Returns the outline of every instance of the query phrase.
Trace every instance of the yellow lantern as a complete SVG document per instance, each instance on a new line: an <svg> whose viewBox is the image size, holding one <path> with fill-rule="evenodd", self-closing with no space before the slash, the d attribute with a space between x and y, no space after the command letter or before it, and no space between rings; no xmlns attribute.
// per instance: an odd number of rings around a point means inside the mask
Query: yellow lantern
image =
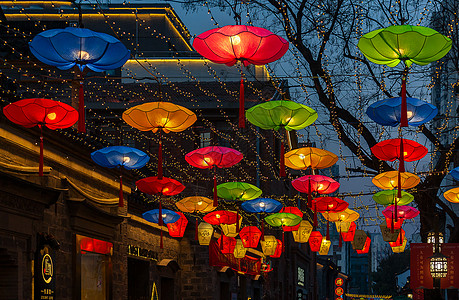
<svg viewBox="0 0 459 300"><path fill-rule="evenodd" d="M237 239L233 254L235 258L241 258L245 257L247 249L244 247L241 239Z"/></svg>
<svg viewBox="0 0 459 300"><path fill-rule="evenodd" d="M351 243L354 250L361 250L364 248L367 237L367 234L362 230L356 230L354 237L354 239Z"/></svg>
<svg viewBox="0 0 459 300"><path fill-rule="evenodd" d="M405 237L403 241L403 244L401 246L391 247L394 254L395 253L399 253L404 252L407 242L407 238Z"/></svg>
<svg viewBox="0 0 459 300"><path fill-rule="evenodd" d="M277 242L277 240L275 236L269 235L264 237L264 240L261 241L262 250L265 256L274 255L276 250Z"/></svg>
<svg viewBox="0 0 459 300"><path fill-rule="evenodd" d="M372 179L373 184L382 189L390 190L398 188L398 171L389 171L379 174ZM408 172L401 172L400 177L401 189L409 189L415 187L420 182L420 178L416 175Z"/></svg>
<svg viewBox="0 0 459 300"><path fill-rule="evenodd" d="M201 222L198 227L198 240L200 245L209 245L212 238L214 229L213 228L211 224L205 222Z"/></svg>
<svg viewBox="0 0 459 300"><path fill-rule="evenodd" d="M334 223L338 232L344 232L344 233L348 232L352 223L353 222L346 222L338 221Z"/></svg>
<svg viewBox="0 0 459 300"><path fill-rule="evenodd" d="M329 251L331 245L331 241L326 239L327 238L323 238L321 243L319 251L319 255L327 255Z"/></svg>
<svg viewBox="0 0 459 300"><path fill-rule="evenodd" d="M308 242L309 238L310 235L313 229L313 228L312 224L308 221L304 220L302 220L298 229L299 230L293 231L292 230L293 237L295 241L296 242L300 243L304 243Z"/></svg>
<svg viewBox="0 0 459 300"><path fill-rule="evenodd" d="M459 187L458 187L451 189L445 192L443 195L447 201L454 203L459 203Z"/></svg>
<svg viewBox="0 0 459 300"><path fill-rule="evenodd" d="M336 163L338 159L337 155L325 150L312 147L305 147L296 149L290 151L285 154L285 165L290 168L297 170L304 170L310 167L312 169L320 169L327 168L331 166Z"/></svg>

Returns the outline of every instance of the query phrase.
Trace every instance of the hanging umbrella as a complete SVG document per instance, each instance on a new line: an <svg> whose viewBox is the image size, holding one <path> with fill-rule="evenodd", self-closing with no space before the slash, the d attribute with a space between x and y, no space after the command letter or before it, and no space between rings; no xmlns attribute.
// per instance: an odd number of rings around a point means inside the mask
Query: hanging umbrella
<svg viewBox="0 0 459 300"><path fill-rule="evenodd" d="M247 212L252 213L273 213L281 211L282 205L280 202L273 199L267 198L255 198L257 199L245 201L241 204L241 208Z"/></svg>
<svg viewBox="0 0 459 300"><path fill-rule="evenodd" d="M387 223L388 222L384 221L379 225L381 233L384 241L388 242L392 242L396 241L399 234L401 228L397 229L387 227Z"/></svg>
<svg viewBox="0 0 459 300"><path fill-rule="evenodd" d="M212 225L230 224L234 224L240 218L235 212L229 211L220 210L218 211L214 211L205 215L203 219L206 222Z"/></svg>
<svg viewBox="0 0 459 300"><path fill-rule="evenodd" d="M301 130L315 122L318 116L316 111L302 104L297 103L293 101L281 100L269 101L255 106L247 110L246 115L247 120L254 125L266 130L278 130L282 128L288 131L295 130ZM285 165L284 142L281 138L280 169L280 177L285 177Z"/></svg>
<svg viewBox="0 0 459 300"><path fill-rule="evenodd" d="M457 168L452 169L449 174L454 178L454 179L459 181L459 167L455 167Z"/></svg>
<svg viewBox="0 0 459 300"><path fill-rule="evenodd" d="M80 83L79 88L79 113L78 132L86 132L84 123L85 117L83 83L84 73L89 69L96 72L102 72L116 69L124 65L130 56L130 52L119 40L114 37L104 33L95 32L89 29L73 27L68 27L64 29L53 29L42 32L36 35L29 44L30 51L37 59L46 64L55 66L62 70L67 70L74 67Z"/></svg>
<svg viewBox="0 0 459 300"><path fill-rule="evenodd" d="M251 200L256 198L260 196L262 192L259 188L251 184L242 182L229 182L223 183L217 186L217 196L226 200L237 200L242 201Z"/></svg>
<svg viewBox="0 0 459 300"><path fill-rule="evenodd" d="M401 117L401 97L396 97L375 102L367 108L366 113L372 120L380 125L394 127L399 125ZM407 97L407 113L408 125L415 126L421 125L433 119L438 113L438 109L430 103L414 98Z"/></svg>
<svg viewBox="0 0 459 300"><path fill-rule="evenodd" d="M336 181L329 177L321 175L307 175L294 179L292 182L292 186L299 192L308 194L308 205L311 209L312 201L312 193L315 192L321 194L329 194L335 192L339 188L340 184Z"/></svg>
<svg viewBox="0 0 459 300"><path fill-rule="evenodd" d="M310 167L312 169L322 169L327 168L333 165L337 162L338 158L336 155L326 150L316 148L312 147L306 147L295 149L290 151L285 154L285 165L290 168L297 170L305 170Z"/></svg>
<svg viewBox="0 0 459 300"><path fill-rule="evenodd" d="M214 202L214 206L218 206L217 194L216 167L225 168L230 167L240 162L243 158L243 154L236 150L230 148L217 146L210 146L208 147L200 148L190 152L185 155L185 160L191 165L198 168L205 169L214 169L213 181L214 185L214 191L213 196Z"/></svg>
<svg viewBox="0 0 459 300"><path fill-rule="evenodd" d="M348 208L349 204L345 201L341 199L334 197L319 197L314 199L313 203L314 219L314 227L318 226L317 225L317 212L325 213L329 213L331 212L336 213L341 212ZM327 229L326 240L330 240L329 229L329 221L327 221Z"/></svg>
<svg viewBox="0 0 459 300"><path fill-rule="evenodd" d="M372 196L373 199L376 203L387 206L388 205L394 205L396 201L398 206L399 205L405 205L410 203L414 200L414 196L404 191L400 192L402 193L402 197L400 198L397 197L397 190L385 190L377 193Z"/></svg>
<svg viewBox="0 0 459 300"><path fill-rule="evenodd" d="M192 213L204 213L211 212L217 208L213 205L213 200L206 197L198 196L191 196L182 199L175 203L178 209L183 212ZM195 240L198 240L198 217L196 217L195 232Z"/></svg>
<svg viewBox="0 0 459 300"><path fill-rule="evenodd" d="M397 158L400 162L400 171L404 172L404 162L410 162L419 160L423 158L428 152L427 148L420 144L414 141L406 139L401 138L399 139L392 139L381 141L371 148L372 153L379 159L387 161L393 161Z"/></svg>
<svg viewBox="0 0 459 300"><path fill-rule="evenodd" d="M119 208L124 206L123 198L122 175L122 167L128 170L137 169L144 167L148 162L150 158L146 153L137 149L129 147L123 146L111 146L93 152L91 155L92 160L101 166L111 168L120 168L120 179L119 202Z"/></svg>
<svg viewBox="0 0 459 300"><path fill-rule="evenodd" d="M161 130L165 133L174 132L180 132L185 130L195 123L197 119L196 115L193 112L186 108L169 102L149 102L132 107L122 113L122 117L125 122L131 126L141 131L153 131L154 133L159 132L158 167L158 178L161 179L163 175L162 160L162 151Z"/></svg>
<svg viewBox="0 0 459 300"><path fill-rule="evenodd" d="M372 183L378 187L387 190L391 190L398 187L398 171L390 171L379 174L372 179ZM401 186L400 184L401 189L410 189L416 186L420 182L420 178L416 175L408 172L401 172L400 176L401 178Z"/></svg>
<svg viewBox="0 0 459 300"><path fill-rule="evenodd" d="M78 112L70 106L64 103L47 99L34 98L32 99L23 99L7 105L3 108L3 112L8 119L14 123L29 128L36 126L40 127L40 149L39 172L39 176L43 176L43 137L42 130L44 125L51 130L67 128L75 124L78 119Z"/></svg>
<svg viewBox="0 0 459 300"><path fill-rule="evenodd" d="M395 241L389 242L390 246L393 247L399 247L403 245L403 242L405 238L405 232L404 230L400 228L400 231Z"/></svg>
<svg viewBox="0 0 459 300"><path fill-rule="evenodd" d="M415 208L408 206L398 206L398 208L396 211L394 205L393 205L386 207L382 212L386 219L388 227L396 229L400 228L403 221L407 219L411 219L419 215L419 211Z"/></svg>
<svg viewBox="0 0 459 300"><path fill-rule="evenodd" d="M284 207L278 212L283 213L291 213L296 215L300 217L301 218L303 218L303 213L299 208L295 206L290 206L292 207ZM294 226L284 226L282 230L287 232L290 231L295 231L299 229L300 225L301 224L298 224Z"/></svg>
<svg viewBox="0 0 459 300"><path fill-rule="evenodd" d="M265 222L274 227L294 226L300 223L302 219L302 218L294 214L290 213L274 213L264 218ZM284 231L282 231L282 243L284 246Z"/></svg>
<svg viewBox="0 0 459 300"><path fill-rule="evenodd" d="M289 44L285 39L263 28L244 25L232 25L210 30L198 35L193 42L193 47L199 54L215 63L224 64L228 66L232 66L239 61L246 66L250 64L259 65L263 65L280 59L288 50ZM239 106L239 128L245 128L244 110L245 108L244 97L244 93L243 78L241 75Z"/></svg>
<svg viewBox="0 0 459 300"><path fill-rule="evenodd" d="M136 183L137 188L142 192L147 194L154 195L171 196L176 195L182 192L186 187L176 180L170 178L164 177L160 179L152 176L138 180ZM159 220L158 224L163 227L162 214L162 202L160 196L159 207ZM162 249L163 245L162 234L161 230L161 244L160 248Z"/></svg>
<svg viewBox="0 0 459 300"><path fill-rule="evenodd" d="M157 223L157 224L162 227L164 223L165 224L173 223L180 219L180 215L171 210L165 209L153 209L142 214L143 218L148 221L153 223ZM160 240L160 249L163 249L163 238L162 229L160 228L161 235Z"/></svg>
<svg viewBox="0 0 459 300"><path fill-rule="evenodd" d="M444 198L450 202L455 203L459 203L459 187L451 189L447 191L443 194Z"/></svg>
<svg viewBox="0 0 459 300"><path fill-rule="evenodd" d="M322 214L325 219L330 222L335 222L335 224L340 235L339 240L339 247L343 246L342 245L341 238L341 232L344 231L348 231L351 225L351 222L355 222L360 216L360 214L355 211L348 208L346 208L346 209L340 212L323 212ZM343 224L349 224L349 226L346 230L342 230Z"/></svg>
<svg viewBox="0 0 459 300"><path fill-rule="evenodd" d="M181 217L175 222L166 224L169 232L169 235L173 237L183 237L188 223L188 221L185 215L181 212L175 212Z"/></svg>

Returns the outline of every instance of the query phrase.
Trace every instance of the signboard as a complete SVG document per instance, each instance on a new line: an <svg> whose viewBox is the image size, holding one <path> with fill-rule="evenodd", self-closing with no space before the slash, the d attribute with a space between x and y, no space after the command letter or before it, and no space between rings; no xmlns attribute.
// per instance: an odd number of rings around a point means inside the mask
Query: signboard
<svg viewBox="0 0 459 300"><path fill-rule="evenodd" d="M433 279L430 273L430 258L433 254L433 244L423 243L414 243L410 245L411 250L410 261L410 286L413 290L418 289L433 289ZM459 243L446 243L441 245L441 253L447 257L448 261L448 272L446 277L441 279L441 289L455 289L459 288L459 278L456 274L459 269Z"/></svg>
<svg viewBox="0 0 459 300"><path fill-rule="evenodd" d="M54 258L54 254L52 249L48 245L44 245L43 249L37 249L35 256L34 275L34 280L35 300L54 300L55 290Z"/></svg>
<svg viewBox="0 0 459 300"><path fill-rule="evenodd" d="M342 286L344 282L343 279L338 277L338 278L335 279L335 285L338 287Z"/></svg>
<svg viewBox="0 0 459 300"><path fill-rule="evenodd" d="M335 290L335 294L338 296L340 296L344 294L344 292L343 288L339 287L338 286Z"/></svg>

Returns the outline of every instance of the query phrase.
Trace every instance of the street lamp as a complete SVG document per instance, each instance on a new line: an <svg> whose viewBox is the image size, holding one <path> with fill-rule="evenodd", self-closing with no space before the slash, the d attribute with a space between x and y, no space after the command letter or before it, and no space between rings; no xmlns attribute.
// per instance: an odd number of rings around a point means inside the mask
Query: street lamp
<svg viewBox="0 0 459 300"><path fill-rule="evenodd" d="M430 272L433 279L434 288L441 288L441 278L443 278L447 276L448 268L448 262L447 257L438 251L436 251L430 258Z"/></svg>

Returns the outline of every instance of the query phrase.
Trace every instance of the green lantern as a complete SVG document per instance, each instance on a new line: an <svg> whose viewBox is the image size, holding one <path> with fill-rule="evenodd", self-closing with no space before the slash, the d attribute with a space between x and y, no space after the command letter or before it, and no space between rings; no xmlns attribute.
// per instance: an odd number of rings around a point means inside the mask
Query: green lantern
<svg viewBox="0 0 459 300"><path fill-rule="evenodd" d="M226 200L237 200L241 201L250 200L257 198L262 194L262 191L257 187L251 184L242 182L226 182L228 183L219 184L217 187L217 196Z"/></svg>
<svg viewBox="0 0 459 300"><path fill-rule="evenodd" d="M385 190L377 193L372 196L374 201L379 204L387 206L388 205L394 205L396 201L398 206L399 205L406 205L410 203L414 200L414 196L407 192L403 191L401 191L401 195L402 197L397 200L397 190Z"/></svg>
<svg viewBox="0 0 459 300"><path fill-rule="evenodd" d="M446 55L451 48L452 44L451 39L430 28L420 26L404 25L397 25L372 31L362 36L358 43L358 47L367 59L377 64L382 64L391 67L396 67L402 60L408 68L414 63L423 66L439 59Z"/></svg>

